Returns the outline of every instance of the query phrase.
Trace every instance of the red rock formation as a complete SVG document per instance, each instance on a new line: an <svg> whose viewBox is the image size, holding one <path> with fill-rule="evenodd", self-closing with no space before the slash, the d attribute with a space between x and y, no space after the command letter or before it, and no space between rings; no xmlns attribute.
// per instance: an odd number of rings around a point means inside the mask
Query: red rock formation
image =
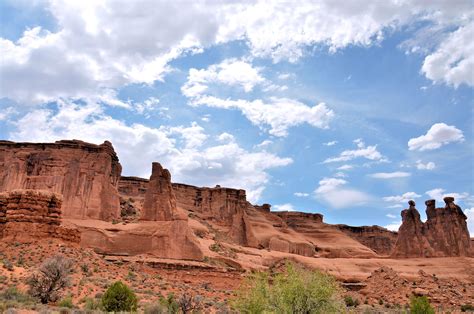
<svg viewBox="0 0 474 314"><path fill-rule="evenodd" d="M183 184L173 183L173 189L176 196L177 206L186 210L193 212L197 212L202 214L202 218L218 222L221 222L230 226L232 224L235 214L239 213L246 209L249 205L246 199L246 195L245 190L234 189L217 186L215 188L201 187L202 188Z"/></svg>
<svg viewBox="0 0 474 314"><path fill-rule="evenodd" d="M468 256L470 253L470 240L466 222L467 218L459 207L454 202L454 198L446 196L445 200L446 206L443 208L435 208L435 200L429 200L425 202L426 205L427 221L422 223L414 201L409 202L410 208L402 211L402 224L398 233L398 238L392 253L392 257L433 257L456 256Z"/></svg>
<svg viewBox="0 0 474 314"><path fill-rule="evenodd" d="M48 191L34 190L15 190L13 191L0 193L0 233L3 238L14 238L18 240L26 239L29 240L33 237L40 238L45 238L52 237L74 242L79 242L80 238L79 232L74 229L68 229L60 226L61 222L61 198L57 195Z"/></svg>
<svg viewBox="0 0 474 314"><path fill-rule="evenodd" d="M356 240L362 244L370 248L375 252L380 255L390 255L395 244L398 236L397 232L390 231L386 229L376 225L372 226L360 226L360 227L344 225L336 225L339 229L349 236Z"/></svg>
<svg viewBox="0 0 474 314"><path fill-rule="evenodd" d="M100 145L96 145L75 140L71 141L58 141L54 143L19 143L0 141L0 191L9 191L17 189L47 190L63 196L63 216L69 218L111 220L120 216L120 210L117 186L121 171L121 166L111 143L107 141Z"/></svg>
<svg viewBox="0 0 474 314"><path fill-rule="evenodd" d="M152 166L152 172L144 198L143 209L141 216L141 220L156 221L168 221L180 219L185 220L187 219L186 215L177 209L175 195L171 183L171 175L169 171L165 169L158 163L154 162Z"/></svg>

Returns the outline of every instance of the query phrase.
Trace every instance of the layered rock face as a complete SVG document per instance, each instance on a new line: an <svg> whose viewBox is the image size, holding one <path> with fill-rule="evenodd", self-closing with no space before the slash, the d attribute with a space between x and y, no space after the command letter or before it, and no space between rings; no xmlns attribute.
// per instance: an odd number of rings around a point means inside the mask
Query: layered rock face
<svg viewBox="0 0 474 314"><path fill-rule="evenodd" d="M78 231L74 229L69 229L61 227L61 206L62 202L60 196L48 191L34 190L15 190L13 191L0 193L0 235L5 238L26 239L33 237L45 238L49 237L58 238L69 241L76 242L80 242L80 235Z"/></svg>
<svg viewBox="0 0 474 314"><path fill-rule="evenodd" d="M370 248L375 252L380 255L390 255L396 242L398 237L397 232L393 232L381 227L377 226L360 226L360 227L344 225L336 225L339 229L349 236L353 238L364 245Z"/></svg>
<svg viewBox="0 0 474 314"><path fill-rule="evenodd" d="M203 187L201 188L189 185L177 183L173 183L173 189L176 196L177 206L186 210L193 212L197 212L202 214L202 218L213 221L222 222L231 226L235 214L243 212L249 205L246 199L246 195L245 190L234 189L217 186L214 188Z"/></svg>
<svg viewBox="0 0 474 314"><path fill-rule="evenodd" d="M398 233L398 238L392 253L392 257L436 257L459 256L470 256L470 239L465 216L460 207L454 204L454 198L450 197L444 197L445 204L445 208L436 208L435 204L435 200L429 200L425 202L426 206L427 221L425 223L421 222L419 213L415 207L415 201L409 201L409 208L402 211L402 224Z"/></svg>
<svg viewBox="0 0 474 314"><path fill-rule="evenodd" d="M16 143L4 141L0 141L0 191L11 191L17 189L47 190L63 196L63 216L67 218L111 220L120 216L120 208L117 187L121 172L121 166L111 143L107 141L100 145L96 145L75 140L71 141L58 141L54 143Z"/></svg>

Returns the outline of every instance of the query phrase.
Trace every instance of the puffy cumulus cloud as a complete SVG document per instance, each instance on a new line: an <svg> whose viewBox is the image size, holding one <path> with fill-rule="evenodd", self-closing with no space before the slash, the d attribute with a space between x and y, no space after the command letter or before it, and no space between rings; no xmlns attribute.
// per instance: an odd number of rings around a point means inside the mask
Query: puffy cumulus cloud
<svg viewBox="0 0 474 314"><path fill-rule="evenodd" d="M353 150L346 150L340 153L340 155L336 157L328 158L323 163L328 163L346 161L352 160L356 158L363 158L374 161L385 162L389 160L381 154L377 149L377 145L370 146L366 146L364 142L360 139L358 139L353 142L357 145L357 149Z"/></svg>
<svg viewBox="0 0 474 314"><path fill-rule="evenodd" d="M190 104L193 106L205 106L224 109L235 109L240 110L245 117L253 124L263 130L267 130L272 135L280 137L284 137L288 135L288 128L296 126L305 123L309 124L315 127L324 129L329 127L329 122L334 118L334 112L324 103L320 103L312 107L306 105L298 101L286 98L270 97L267 102L260 99L251 101L240 99L236 100L219 98L214 96L203 95L199 96L195 95L196 97L191 99Z"/></svg>
<svg viewBox="0 0 474 314"><path fill-rule="evenodd" d="M272 211L296 211L296 210L293 206L293 205L289 203L284 203L286 204L273 205L271 208Z"/></svg>
<svg viewBox="0 0 474 314"><path fill-rule="evenodd" d="M332 207L337 209L350 207L363 205L370 201L372 197L366 193L355 189L344 187L348 183L346 180L338 178L324 178L319 181L319 187L314 191L316 198L327 203Z"/></svg>
<svg viewBox="0 0 474 314"><path fill-rule="evenodd" d="M350 170L354 168L354 166L353 165L345 164L337 168L337 170L341 170L342 171L346 170Z"/></svg>
<svg viewBox="0 0 474 314"><path fill-rule="evenodd" d="M205 69L199 69L191 68L186 82L181 89L184 95L189 98L197 97L207 91L210 84L215 84L217 83L232 86L239 86L243 88L245 92L249 92L257 85L267 81L260 74L261 68L255 68L249 63L241 60L233 59L227 59L219 64L212 65Z"/></svg>
<svg viewBox="0 0 474 314"><path fill-rule="evenodd" d="M419 170L431 170L435 169L436 165L434 162L430 162L424 163L420 160L419 159L416 163L416 168Z"/></svg>
<svg viewBox="0 0 474 314"><path fill-rule="evenodd" d="M464 212L468 218L467 221L468 228L471 236L472 238L474 235L474 207L472 208L471 208L464 210Z"/></svg>
<svg viewBox="0 0 474 314"><path fill-rule="evenodd" d="M457 201L465 199L469 197L469 195L467 192L459 193L455 192L447 193L445 189L440 188L436 188L425 192L425 194L429 196L430 198L434 199L438 202L444 203L443 198L447 196L454 197Z"/></svg>
<svg viewBox="0 0 474 314"><path fill-rule="evenodd" d="M410 200L421 197L422 196L414 192L407 192L401 195L391 196L383 197L383 200L387 202L395 202L399 203L400 202L404 203L409 201ZM396 207L392 207L390 208L394 208Z"/></svg>
<svg viewBox="0 0 474 314"><path fill-rule="evenodd" d="M383 172L370 174L369 176L373 178L380 179L388 179L403 178L410 177L411 175L411 173L407 172L403 172L397 171L395 172Z"/></svg>
<svg viewBox="0 0 474 314"><path fill-rule="evenodd" d="M425 135L422 135L416 138L411 138L408 143L409 150L417 150L421 151L437 149L446 144L454 142L464 142L464 137L463 132L454 126L450 126L444 123L437 123L432 125Z"/></svg>
<svg viewBox="0 0 474 314"><path fill-rule="evenodd" d="M139 0L135 1L75 1L51 0L44 3L56 22L58 30L53 32L38 27L26 30L22 37L17 40L0 39L0 72L9 79L1 82L0 97L8 97L22 104L31 104L54 100L59 97L80 97L93 94L103 88L116 88L132 83L150 84L157 80L162 80L170 70L169 62L186 54L202 52L208 46L242 40L247 44L253 56L271 58L276 62L283 60L295 61L313 49L307 49L315 45L328 46L331 52L351 45L368 46L381 41L385 32L420 20L434 25L448 34L435 51L429 54L424 63L422 71L427 77L436 81L440 80L456 86L464 82L472 85L472 41L468 40L472 31L472 6L469 1L444 2L440 1L424 2L414 1L377 1L368 5L362 0L336 5L331 0L309 1L300 1L296 7L285 2L271 1L254 1L241 3L162 1ZM251 89L253 83L237 81L232 68L223 79ZM245 71L246 79L255 79L255 72Z"/></svg>
<svg viewBox="0 0 474 314"><path fill-rule="evenodd" d="M441 42L435 51L429 54L425 59L423 63L422 70L426 77L436 82L443 82L456 87L464 83L470 86L474 86L474 40L474 22L471 22L466 25L460 27L455 31L449 34L446 39Z"/></svg>
<svg viewBox="0 0 474 314"><path fill-rule="evenodd" d="M389 224L384 226L384 228L385 228L391 231L398 231L400 226L401 226L402 222L403 221L395 221Z"/></svg>
<svg viewBox="0 0 474 314"><path fill-rule="evenodd" d="M76 138L95 143L101 143L105 140L112 140L119 156L124 169L124 174L146 177L150 175L151 161L158 161L171 170L173 181L205 186L219 185L246 189L249 200L254 202L258 200L270 178L268 171L273 168L285 166L293 162L290 158L283 158L263 150L256 152L246 150L230 139L229 135L220 136L224 142L215 146L207 145L208 137L201 126L194 122L191 126L163 126L156 128L137 123L130 125L106 115L100 105L96 103L90 103L79 105L75 103L60 101L56 109L41 109L33 110L19 119L16 124L16 130L9 135L12 140L25 141L51 141Z"/></svg>

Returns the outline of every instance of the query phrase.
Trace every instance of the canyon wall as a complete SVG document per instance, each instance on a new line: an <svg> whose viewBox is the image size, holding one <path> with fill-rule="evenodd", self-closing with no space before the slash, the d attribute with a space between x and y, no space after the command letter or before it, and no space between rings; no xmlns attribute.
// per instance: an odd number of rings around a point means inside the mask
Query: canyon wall
<svg viewBox="0 0 474 314"><path fill-rule="evenodd" d="M68 218L111 220L120 217L120 207L117 186L121 171L121 166L111 143L107 141L100 145L91 144L76 140L70 141L58 141L54 143L17 143L5 141L0 141L0 192L22 189L47 190L63 196L63 216Z"/></svg>
<svg viewBox="0 0 474 314"><path fill-rule="evenodd" d="M335 226L346 234L351 237L358 241L364 245L370 248L375 252L380 255L390 255L396 242L398 237L397 233L375 225L373 226L350 226L341 224Z"/></svg>
<svg viewBox="0 0 474 314"><path fill-rule="evenodd" d="M469 256L471 253L469 232L467 228L466 217L460 207L454 203L454 198L450 197L444 197L445 207L440 208L436 208L435 204L435 200L429 200L425 202L426 206L427 221L423 223L413 201L409 201L409 208L401 211L402 220L402 224L399 229L398 238L391 256L399 258L416 257L435 257L458 256Z"/></svg>
<svg viewBox="0 0 474 314"><path fill-rule="evenodd" d="M61 206L62 202L61 197L49 191L33 190L15 190L13 191L0 193L0 237L4 239L9 238L13 238L16 240L31 240L31 238L59 238L67 241L80 242L80 235L78 230L65 228L61 226Z"/></svg>

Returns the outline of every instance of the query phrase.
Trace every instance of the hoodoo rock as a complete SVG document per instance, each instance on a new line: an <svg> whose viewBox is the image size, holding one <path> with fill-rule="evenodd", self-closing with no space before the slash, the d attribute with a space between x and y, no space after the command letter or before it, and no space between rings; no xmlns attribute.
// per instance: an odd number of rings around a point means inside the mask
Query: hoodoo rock
<svg viewBox="0 0 474 314"><path fill-rule="evenodd" d="M449 197L444 198L446 204L444 208L436 208L435 204L435 200L429 200L425 202L426 207L427 221L423 223L413 201L409 201L410 208L402 211L402 224L399 229L397 242L392 253L392 257L436 257L459 256L469 256L470 252L470 239L466 221L467 218L459 206L454 203L454 198Z"/></svg>
<svg viewBox="0 0 474 314"><path fill-rule="evenodd" d="M187 219L185 214L177 211L176 200L171 183L171 175L169 171L161 166L161 164L154 162L152 166L152 172L144 198L143 209L141 217L141 220L156 221L169 221L178 219L183 220Z"/></svg>
<svg viewBox="0 0 474 314"><path fill-rule="evenodd" d="M0 141L0 192L22 189L47 190L63 196L63 217L67 218L111 220L120 217L120 206L117 185L121 172L121 166L111 143L107 141L100 145L92 144L76 140L64 140L53 143L17 143L6 141Z"/></svg>

